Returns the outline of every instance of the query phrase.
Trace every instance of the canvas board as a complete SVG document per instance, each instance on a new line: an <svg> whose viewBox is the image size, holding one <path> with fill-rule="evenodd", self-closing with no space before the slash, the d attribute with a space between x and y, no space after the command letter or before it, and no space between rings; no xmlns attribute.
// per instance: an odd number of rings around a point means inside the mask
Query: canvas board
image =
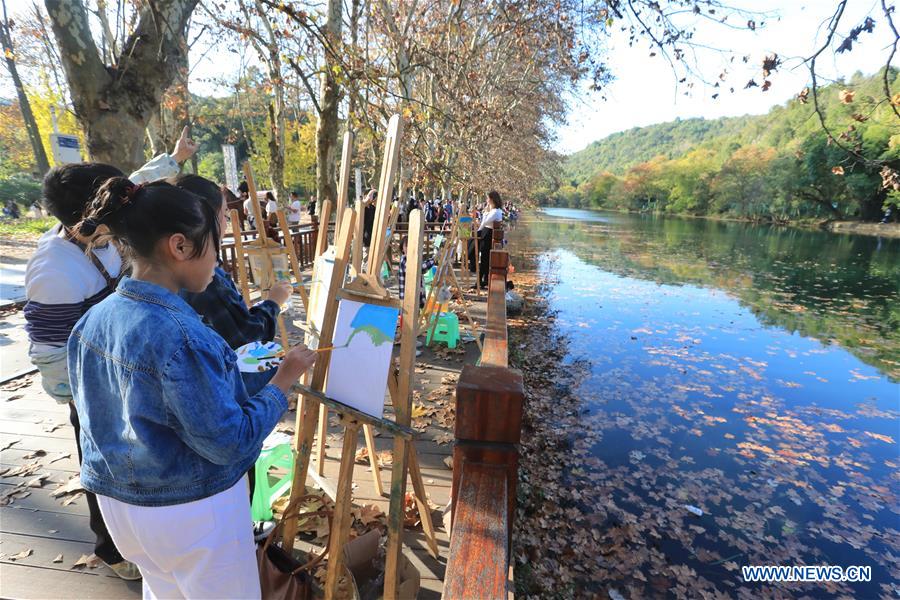
<svg viewBox="0 0 900 600"><path fill-rule="evenodd" d="M399 312L399 308L381 306L345 299L340 299L333 338L334 347L332 351L325 391L326 395L377 418L383 418L385 394Z"/></svg>
<svg viewBox="0 0 900 600"><path fill-rule="evenodd" d="M224 168L226 180L226 185L233 193L237 194L239 182L235 149L234 145L222 145Z"/></svg>
<svg viewBox="0 0 900 600"><path fill-rule="evenodd" d="M265 290L270 289L275 282L280 281L290 280L290 269L289 260L287 256L283 254L269 254L268 258L260 252L248 253L251 271L254 280L261 289ZM266 263L271 259L275 281L271 281L267 269L268 265Z"/></svg>
<svg viewBox="0 0 900 600"><path fill-rule="evenodd" d="M459 228L458 233L460 239L468 239L472 237L472 229L473 221L472 217L468 216L461 216L459 220Z"/></svg>
<svg viewBox="0 0 900 600"><path fill-rule="evenodd" d="M333 273L336 254L335 248L331 246L315 259L310 287L307 324L310 331L306 334L305 344L310 348L314 349L318 347L318 335L323 325L329 288Z"/></svg>

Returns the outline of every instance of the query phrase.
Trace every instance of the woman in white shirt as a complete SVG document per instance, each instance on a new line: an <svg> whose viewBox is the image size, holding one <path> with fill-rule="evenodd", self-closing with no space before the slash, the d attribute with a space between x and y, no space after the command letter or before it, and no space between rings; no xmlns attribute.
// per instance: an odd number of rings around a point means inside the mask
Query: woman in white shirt
<svg viewBox="0 0 900 600"><path fill-rule="evenodd" d="M290 225L300 224L302 204L296 192L290 192L290 199L291 201L288 208L287 219Z"/></svg>
<svg viewBox="0 0 900 600"><path fill-rule="evenodd" d="M479 286L483 289L487 287L490 264L490 253L492 246L493 230L498 223L502 223L503 218L502 201L498 191L492 190L488 194L480 225L478 229L478 242L479 262L478 268L479 274ZM475 253L473 244L469 253L470 271L475 271Z"/></svg>
<svg viewBox="0 0 900 600"><path fill-rule="evenodd" d="M266 213L266 218L269 219L276 213L278 209L278 205L274 195L271 191L265 193L266 203L265 207Z"/></svg>

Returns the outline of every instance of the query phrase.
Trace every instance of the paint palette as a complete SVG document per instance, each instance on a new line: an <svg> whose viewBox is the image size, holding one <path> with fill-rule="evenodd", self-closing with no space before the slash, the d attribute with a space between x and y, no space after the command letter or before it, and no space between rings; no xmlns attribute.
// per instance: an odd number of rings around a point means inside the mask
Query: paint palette
<svg viewBox="0 0 900 600"><path fill-rule="evenodd" d="M237 362L240 372L252 373L265 371L277 367L283 359L282 346L275 342L262 342L256 341L237 348L235 352L238 358Z"/></svg>

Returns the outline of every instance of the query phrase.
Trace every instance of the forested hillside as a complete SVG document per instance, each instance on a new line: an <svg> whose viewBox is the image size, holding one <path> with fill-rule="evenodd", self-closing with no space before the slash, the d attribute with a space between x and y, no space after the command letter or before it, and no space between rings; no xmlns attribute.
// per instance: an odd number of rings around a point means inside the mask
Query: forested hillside
<svg viewBox="0 0 900 600"><path fill-rule="evenodd" d="M544 204L666 212L699 215L726 215L759 220L785 221L817 217L881 219L890 206L895 219L900 205L900 121L894 109L900 104L898 72L895 68L888 75L892 97L885 96L883 72L870 76L862 75L819 89L820 103L827 124L837 141L830 141L814 110L811 97L797 98L762 115L711 120L691 119L638 128L609 136L566 158L559 171L537 195Z"/></svg>
<svg viewBox="0 0 900 600"><path fill-rule="evenodd" d="M697 145L739 132L752 117L736 117L711 120L696 118L675 121L634 128L608 136L567 157L563 167L566 181L581 183L597 172L608 172L619 175L634 165L648 161L658 156L675 157L687 152Z"/></svg>

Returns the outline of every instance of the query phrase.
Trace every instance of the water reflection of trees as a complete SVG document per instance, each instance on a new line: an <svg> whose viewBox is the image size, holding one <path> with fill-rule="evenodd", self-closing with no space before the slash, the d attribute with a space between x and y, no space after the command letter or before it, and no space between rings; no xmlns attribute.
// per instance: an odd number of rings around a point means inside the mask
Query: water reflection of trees
<svg viewBox="0 0 900 600"><path fill-rule="evenodd" d="M740 223L611 214L609 223L585 222L547 218L531 219L513 235L515 247L530 252L541 252L563 247L588 263L617 274L669 285L692 284L713 287L732 293L764 323L825 341L835 341L895 380L900 376L900 241Z"/></svg>

